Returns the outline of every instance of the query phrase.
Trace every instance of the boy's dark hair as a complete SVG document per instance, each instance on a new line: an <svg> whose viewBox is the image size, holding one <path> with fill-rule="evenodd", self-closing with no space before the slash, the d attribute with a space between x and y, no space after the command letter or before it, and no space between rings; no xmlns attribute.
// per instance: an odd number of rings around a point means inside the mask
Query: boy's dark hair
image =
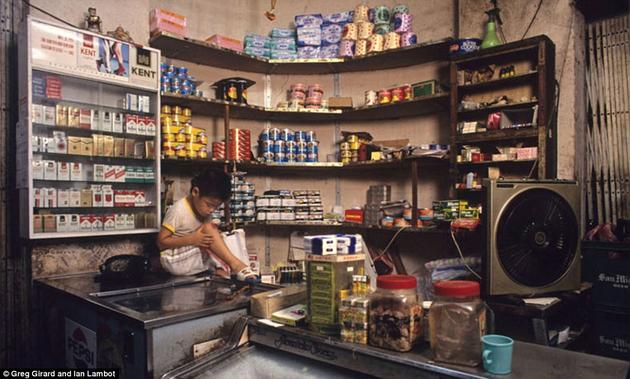
<svg viewBox="0 0 630 379"><path fill-rule="evenodd" d="M194 187L198 187L200 196L215 197L223 201L228 200L231 196L231 180L229 175L219 169L207 168L191 180L191 192Z"/></svg>

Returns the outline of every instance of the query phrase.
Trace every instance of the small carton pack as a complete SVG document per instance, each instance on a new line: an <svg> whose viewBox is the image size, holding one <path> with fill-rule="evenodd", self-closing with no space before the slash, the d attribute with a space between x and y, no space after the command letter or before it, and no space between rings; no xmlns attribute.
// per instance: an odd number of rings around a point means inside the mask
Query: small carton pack
<svg viewBox="0 0 630 379"><path fill-rule="evenodd" d="M84 180L83 170L82 165L82 163L76 162L71 162L70 165L70 180L73 181L80 181Z"/></svg>
<svg viewBox="0 0 630 379"><path fill-rule="evenodd" d="M115 217L115 230L123 230L126 228L127 216L126 214L116 214Z"/></svg>
<svg viewBox="0 0 630 379"><path fill-rule="evenodd" d="M112 231L116 230L115 215L113 214L108 214L103 216L103 230L108 231Z"/></svg>
<svg viewBox="0 0 630 379"><path fill-rule="evenodd" d="M90 220L92 224L92 231L102 231L104 227L103 224L103 216L99 215L92 215L90 218Z"/></svg>
<svg viewBox="0 0 630 379"><path fill-rule="evenodd" d="M49 106L43 106L43 124L46 125L55 125L56 115L56 111L55 107Z"/></svg>
<svg viewBox="0 0 630 379"><path fill-rule="evenodd" d="M115 182L125 182L126 174L125 166L123 165L118 165L116 166L115 167Z"/></svg>
<svg viewBox="0 0 630 379"><path fill-rule="evenodd" d="M94 134L92 135L93 143L93 155L96 156L103 156L104 154L104 142L103 135L98 134Z"/></svg>
<svg viewBox="0 0 630 379"><path fill-rule="evenodd" d="M68 154L77 155L81 155L82 149L81 137L70 136L69 138L68 136Z"/></svg>
<svg viewBox="0 0 630 379"><path fill-rule="evenodd" d="M99 130L101 125L100 124L100 115L98 110L96 110L92 109L91 112L90 129L95 130Z"/></svg>
<svg viewBox="0 0 630 379"><path fill-rule="evenodd" d="M43 219L42 215L33 215L33 231L34 233L38 233L43 232Z"/></svg>
<svg viewBox="0 0 630 379"><path fill-rule="evenodd" d="M103 194L102 189L100 185L93 185L91 186L92 194L92 207L103 207Z"/></svg>
<svg viewBox="0 0 630 379"><path fill-rule="evenodd" d="M143 135L147 134L146 133L146 128L145 117L138 117L137 120L137 124L136 128L137 128L136 134Z"/></svg>
<svg viewBox="0 0 630 379"><path fill-rule="evenodd" d="M124 157L125 155L125 139L123 138L114 138L114 156L117 157Z"/></svg>
<svg viewBox="0 0 630 379"><path fill-rule="evenodd" d="M81 207L81 191L78 189L70 189L69 192L69 207Z"/></svg>
<svg viewBox="0 0 630 379"><path fill-rule="evenodd" d="M85 138L81 138L81 155L88 156L93 156L94 154L94 146L93 139L89 137L83 137Z"/></svg>
<svg viewBox="0 0 630 379"><path fill-rule="evenodd" d="M125 132L129 134L137 134L137 130L138 116L134 115L127 114L126 116L125 114Z"/></svg>
<svg viewBox="0 0 630 379"><path fill-rule="evenodd" d="M104 168L104 181L109 182L114 182L116 178L116 166L112 165L105 165Z"/></svg>
<svg viewBox="0 0 630 379"><path fill-rule="evenodd" d="M131 139L125 138L125 157L132 158L134 157L134 148L135 140Z"/></svg>
<svg viewBox="0 0 630 379"><path fill-rule="evenodd" d="M85 232L91 232L92 230L92 216L90 215L81 215L79 220L80 224L80 231Z"/></svg>
<svg viewBox="0 0 630 379"><path fill-rule="evenodd" d="M118 133L123 133L124 131L124 126L123 128L124 120L124 115L121 113L112 113L113 122L112 127L112 131Z"/></svg>
<svg viewBox="0 0 630 379"><path fill-rule="evenodd" d="M127 214L126 221L126 225L125 229L130 230L130 229L134 229L135 225L135 215L133 214Z"/></svg>
<svg viewBox="0 0 630 379"><path fill-rule="evenodd" d="M90 109L80 109L79 118L79 127L85 129L91 129L91 123L92 113Z"/></svg>
<svg viewBox="0 0 630 379"><path fill-rule="evenodd" d="M64 214L59 214L61 215L56 215L56 231L59 232L67 232L69 223L68 220L68 215Z"/></svg>
<svg viewBox="0 0 630 379"><path fill-rule="evenodd" d="M101 121L99 130L111 132L113 128L112 112L108 111L105 111L101 112Z"/></svg>
<svg viewBox="0 0 630 379"><path fill-rule="evenodd" d="M70 179L70 163L66 162L57 162L57 180L64 181L69 181Z"/></svg>
<svg viewBox="0 0 630 379"><path fill-rule="evenodd" d="M133 191L133 195L134 197L133 202L133 206L137 207L141 207L146 205L146 195L144 191Z"/></svg>
<svg viewBox="0 0 630 379"><path fill-rule="evenodd" d="M77 232L81 230L80 227L80 218L78 214L70 214L68 218L68 230L66 231L73 232Z"/></svg>
<svg viewBox="0 0 630 379"><path fill-rule="evenodd" d="M48 161L44 161L44 169L43 178L46 180L57 180L57 162L50 160L46 160Z"/></svg>
<svg viewBox="0 0 630 379"><path fill-rule="evenodd" d="M92 189L81 189L80 194L81 203L81 207L92 207Z"/></svg>
<svg viewBox="0 0 630 379"><path fill-rule="evenodd" d="M94 164L93 167L93 181L97 182L101 182L106 181L105 176L106 165L100 164Z"/></svg>
<svg viewBox="0 0 630 379"><path fill-rule="evenodd" d="M60 104L55 105L55 121L53 125L62 126L68 126L68 107Z"/></svg>
<svg viewBox="0 0 630 379"><path fill-rule="evenodd" d="M32 171L33 179L37 180L41 180L44 179L44 162L46 161L38 160L34 160L32 163Z"/></svg>
<svg viewBox="0 0 630 379"><path fill-rule="evenodd" d="M57 231L56 229L57 219L55 215L52 215L48 214L50 215L43 215L44 232L48 232L48 233Z"/></svg>
<svg viewBox="0 0 630 379"><path fill-rule="evenodd" d="M33 191L33 206L37 208L41 208L45 207L45 197L46 189L44 188L34 188Z"/></svg>
<svg viewBox="0 0 630 379"><path fill-rule="evenodd" d="M148 117L145 117L146 131L145 135L155 136L157 128L156 123L154 118L150 116L146 116Z"/></svg>
<svg viewBox="0 0 630 379"><path fill-rule="evenodd" d="M111 185L102 185L103 199L103 207L113 207L114 205L114 193Z"/></svg>
<svg viewBox="0 0 630 379"><path fill-rule="evenodd" d="M70 207L70 197L69 199L70 194L70 190L68 189L58 189L57 192L57 199L58 197L57 203L58 207Z"/></svg>
<svg viewBox="0 0 630 379"><path fill-rule="evenodd" d="M114 155L114 138L113 136L109 136L105 135L107 136L103 136L103 156L109 157L113 157Z"/></svg>
<svg viewBox="0 0 630 379"><path fill-rule="evenodd" d="M31 119L32 123L41 124L43 124L43 106L40 104L32 104L31 117Z"/></svg>
<svg viewBox="0 0 630 379"><path fill-rule="evenodd" d="M80 113L80 109L76 107L68 106L68 126L73 127L79 127Z"/></svg>

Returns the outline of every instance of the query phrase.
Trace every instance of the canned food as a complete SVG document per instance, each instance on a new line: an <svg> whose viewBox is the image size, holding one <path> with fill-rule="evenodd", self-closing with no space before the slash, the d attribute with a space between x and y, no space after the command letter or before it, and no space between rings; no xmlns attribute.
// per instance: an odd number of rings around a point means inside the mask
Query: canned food
<svg viewBox="0 0 630 379"><path fill-rule="evenodd" d="M316 153L308 153L306 156L306 162L317 162L318 160L318 154Z"/></svg>
<svg viewBox="0 0 630 379"><path fill-rule="evenodd" d="M292 84L290 88L291 90L291 92L300 92L305 93L307 88L305 84L301 83L294 83L296 84Z"/></svg>
<svg viewBox="0 0 630 379"><path fill-rule="evenodd" d="M270 140L270 128L265 128L260 134L259 136L259 140L262 141L266 141Z"/></svg>
<svg viewBox="0 0 630 379"><path fill-rule="evenodd" d="M317 141L307 142L307 154L312 153L318 154L318 143Z"/></svg>
<svg viewBox="0 0 630 379"><path fill-rule="evenodd" d="M358 25L355 23L349 23L344 26L343 31L343 40L350 40L355 41L358 37Z"/></svg>
<svg viewBox="0 0 630 379"><path fill-rule="evenodd" d="M296 162L297 158L296 154L294 153L287 153L286 156L286 161L291 163Z"/></svg>
<svg viewBox="0 0 630 379"><path fill-rule="evenodd" d="M171 86L169 82L163 82L165 83L161 83L160 90L162 92L170 92Z"/></svg>
<svg viewBox="0 0 630 379"><path fill-rule="evenodd" d="M360 149L361 143L359 142L352 142L348 145L350 146L350 151L356 151Z"/></svg>
<svg viewBox="0 0 630 379"><path fill-rule="evenodd" d="M404 93L402 89L400 88L396 88L391 90L391 102L394 103L402 101L404 97Z"/></svg>
<svg viewBox="0 0 630 379"><path fill-rule="evenodd" d="M369 22L361 22L359 23L358 24L358 33L357 35L359 40L368 38L372 35L374 27L374 24L373 24Z"/></svg>
<svg viewBox="0 0 630 379"><path fill-rule="evenodd" d="M208 153L207 146L206 148L205 146L201 148L198 153L199 158L206 158L208 157Z"/></svg>
<svg viewBox="0 0 630 379"><path fill-rule="evenodd" d="M295 137L293 131L285 128L281 130L280 139L284 141L294 141Z"/></svg>
<svg viewBox="0 0 630 379"><path fill-rule="evenodd" d="M340 145L340 149L341 151L345 151L350 149L350 146L348 142L342 142Z"/></svg>
<svg viewBox="0 0 630 379"><path fill-rule="evenodd" d="M280 133L281 135L280 129L276 128L273 128L269 130L269 139L273 141L276 141L280 139Z"/></svg>
<svg viewBox="0 0 630 379"><path fill-rule="evenodd" d="M263 161L267 163L275 161L274 160L275 154L272 152L263 152L262 155Z"/></svg>
<svg viewBox="0 0 630 379"><path fill-rule="evenodd" d="M173 106L171 109L171 114L177 115L181 115L182 113L182 108L179 106Z"/></svg>
<svg viewBox="0 0 630 379"><path fill-rule="evenodd" d="M404 96L404 100L410 100L413 98L412 87L408 84L403 87Z"/></svg>
<svg viewBox="0 0 630 379"><path fill-rule="evenodd" d="M305 153L297 153L296 156L296 161L299 162L306 162L307 158L307 154Z"/></svg>
<svg viewBox="0 0 630 379"><path fill-rule="evenodd" d="M277 152L279 153L275 153L274 156L273 161L277 163L282 163L286 162L286 154L281 152Z"/></svg>
<svg viewBox="0 0 630 379"><path fill-rule="evenodd" d="M184 116L191 117L192 115L192 110L190 108L186 107L184 107L183 109L182 107L182 112Z"/></svg>
<svg viewBox="0 0 630 379"><path fill-rule="evenodd" d="M176 140L176 136L175 134L167 133L162 133L162 141L165 142L173 142Z"/></svg>
<svg viewBox="0 0 630 379"><path fill-rule="evenodd" d="M278 141L274 141L274 145L273 152L277 154L278 153L282 153L284 154L286 143L285 141L281 140L276 140Z"/></svg>
<svg viewBox="0 0 630 379"><path fill-rule="evenodd" d="M287 141L285 147L285 152L288 153L296 153L297 151L297 143L294 141Z"/></svg>
<svg viewBox="0 0 630 379"><path fill-rule="evenodd" d="M272 152L273 154L274 148L274 141L266 140L264 141L260 141L259 144L259 148L262 154L263 153L268 152Z"/></svg>
<svg viewBox="0 0 630 379"><path fill-rule="evenodd" d="M321 99L323 96L324 91L323 90L320 84L313 84L308 87L308 97Z"/></svg>
<svg viewBox="0 0 630 379"><path fill-rule="evenodd" d="M350 150L342 150L340 153L341 158L351 158L352 155Z"/></svg>
<svg viewBox="0 0 630 379"><path fill-rule="evenodd" d="M359 140L358 136L356 135L350 135L346 138L347 142L351 143L354 142L358 142Z"/></svg>

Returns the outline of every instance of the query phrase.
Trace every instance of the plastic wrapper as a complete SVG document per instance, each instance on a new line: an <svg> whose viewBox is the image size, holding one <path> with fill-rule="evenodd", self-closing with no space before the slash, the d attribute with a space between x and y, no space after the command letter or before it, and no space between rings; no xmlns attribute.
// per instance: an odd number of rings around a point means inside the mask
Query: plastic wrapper
<svg viewBox="0 0 630 379"><path fill-rule="evenodd" d="M321 46L321 39L322 35L320 27L299 27L297 30L297 44L299 47L306 46Z"/></svg>
<svg viewBox="0 0 630 379"><path fill-rule="evenodd" d="M298 58L303 59L310 59L319 58L320 48L321 47L308 46L304 46L306 47L298 47Z"/></svg>
<svg viewBox="0 0 630 379"><path fill-rule="evenodd" d="M323 43L336 44L340 42L342 38L344 27L343 29L343 25L337 24L332 24L321 27L321 39Z"/></svg>
<svg viewBox="0 0 630 379"><path fill-rule="evenodd" d="M326 14L322 15L323 20L324 24L337 24L351 22L352 20L352 12L347 11L349 12L345 12Z"/></svg>
<svg viewBox="0 0 630 379"><path fill-rule="evenodd" d="M282 51L272 50L271 53L270 58L273 59L296 59L298 56L296 51Z"/></svg>
<svg viewBox="0 0 630 379"><path fill-rule="evenodd" d="M320 48L319 58L337 58L339 55L339 45L337 44L333 44L331 45L327 45Z"/></svg>
<svg viewBox="0 0 630 379"><path fill-rule="evenodd" d="M271 33L271 37L274 38L286 38L290 37L291 38L295 38L296 34L296 30L291 28L273 28Z"/></svg>
<svg viewBox="0 0 630 379"><path fill-rule="evenodd" d="M253 34L250 33L245 36L244 41L244 45L247 49L247 47L258 48L269 48L271 45L271 40L269 37Z"/></svg>
<svg viewBox="0 0 630 379"><path fill-rule="evenodd" d="M299 29L299 27L312 26L319 27L321 26L323 22L323 18L321 14L310 14L306 15L296 15L295 18L295 24Z"/></svg>
<svg viewBox="0 0 630 379"><path fill-rule="evenodd" d="M259 57L268 57L272 54L271 53L270 49L266 48L256 48L246 47L244 51L245 54L254 56Z"/></svg>
<svg viewBox="0 0 630 379"><path fill-rule="evenodd" d="M274 51L296 51L297 46L295 40L291 39L273 39L271 43L271 50Z"/></svg>

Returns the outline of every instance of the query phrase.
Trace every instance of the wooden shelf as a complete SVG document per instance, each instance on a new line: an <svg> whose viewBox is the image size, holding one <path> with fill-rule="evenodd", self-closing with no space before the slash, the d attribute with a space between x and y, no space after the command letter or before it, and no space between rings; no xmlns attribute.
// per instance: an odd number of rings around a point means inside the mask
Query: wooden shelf
<svg viewBox="0 0 630 379"><path fill-rule="evenodd" d="M205 159L188 160L168 159L163 159L161 162L162 171L186 169L199 169L205 166L210 166L221 167L226 164L230 166L236 165L237 169L246 171L249 173L260 173L265 174L293 172L309 173L314 172L341 172L358 171L385 170L406 168L410 166L411 161L416 160L423 166L432 165L445 165L449 163L447 159L424 157L414 157L401 160L360 162L345 164L338 162L304 163L266 164L253 161L236 161Z"/></svg>
<svg viewBox="0 0 630 379"><path fill-rule="evenodd" d="M497 141L515 139L538 138L538 129L535 127L530 127L528 128L520 128L496 130L492 130L484 132L457 135L455 138L455 143L468 143L492 141Z"/></svg>
<svg viewBox="0 0 630 379"><path fill-rule="evenodd" d="M270 121L303 122L323 122L396 119L396 118L417 116L447 110L449 96L448 92L434 95L426 96L407 101L389 104L354 108L342 111L322 111L316 110L282 111L251 105L247 105L191 96L184 96L173 94L163 94L160 102L164 105L177 105L191 108L193 115L197 114L206 116L223 117L227 105L230 105L230 118Z"/></svg>
<svg viewBox="0 0 630 379"><path fill-rule="evenodd" d="M279 62L262 58L258 58L215 46L203 41L180 37L169 33L161 32L150 39L149 43L152 47L160 49L164 57L182 60L208 66L212 66L231 70L269 74L288 74L307 75L328 74L346 72L371 71L404 67L421 64L433 61L448 59L448 47L451 42L450 38L415 45L379 53L375 53L360 57L341 59L337 58L330 60L296 60Z"/></svg>
<svg viewBox="0 0 630 379"><path fill-rule="evenodd" d="M529 101L527 102L520 102L508 104L500 105L496 105L478 109L470 110L462 110L457 112L458 115L465 117L484 115L494 112L499 112L503 110L510 109L526 108L538 105L538 101Z"/></svg>
<svg viewBox="0 0 630 379"><path fill-rule="evenodd" d="M272 221L268 222L257 222L244 224L243 226L248 227L273 228L281 227L292 228L339 228L355 230L394 232L398 231L402 228L394 227L388 228L384 227L367 225L362 224L344 223L309 222ZM403 228L402 233L415 233L438 234L440 235L449 233L448 228L440 228L436 226L434 227L429 227L413 228L409 227Z"/></svg>
<svg viewBox="0 0 630 379"><path fill-rule="evenodd" d="M490 62L500 56L511 55L523 51L532 50L532 55L536 56L536 50L540 42L544 41L553 44L553 43L546 35L541 35L514 42L504 44L490 48L482 49L466 54L459 56L453 57L452 61L458 64L469 62L487 64L486 62L490 61Z"/></svg>
<svg viewBox="0 0 630 379"><path fill-rule="evenodd" d="M458 165L497 165L501 164L505 165L512 164L517 164L532 163L537 162L537 159L526 159L528 160L522 159L524 160L513 160L495 161L491 161L469 162L457 162Z"/></svg>
<svg viewBox="0 0 630 379"><path fill-rule="evenodd" d="M457 90L463 93L467 93L475 91L480 91L492 89L509 85L521 84L536 79L538 75L538 71L533 71L526 73L520 74L509 77L492 80L473 84L459 85Z"/></svg>

